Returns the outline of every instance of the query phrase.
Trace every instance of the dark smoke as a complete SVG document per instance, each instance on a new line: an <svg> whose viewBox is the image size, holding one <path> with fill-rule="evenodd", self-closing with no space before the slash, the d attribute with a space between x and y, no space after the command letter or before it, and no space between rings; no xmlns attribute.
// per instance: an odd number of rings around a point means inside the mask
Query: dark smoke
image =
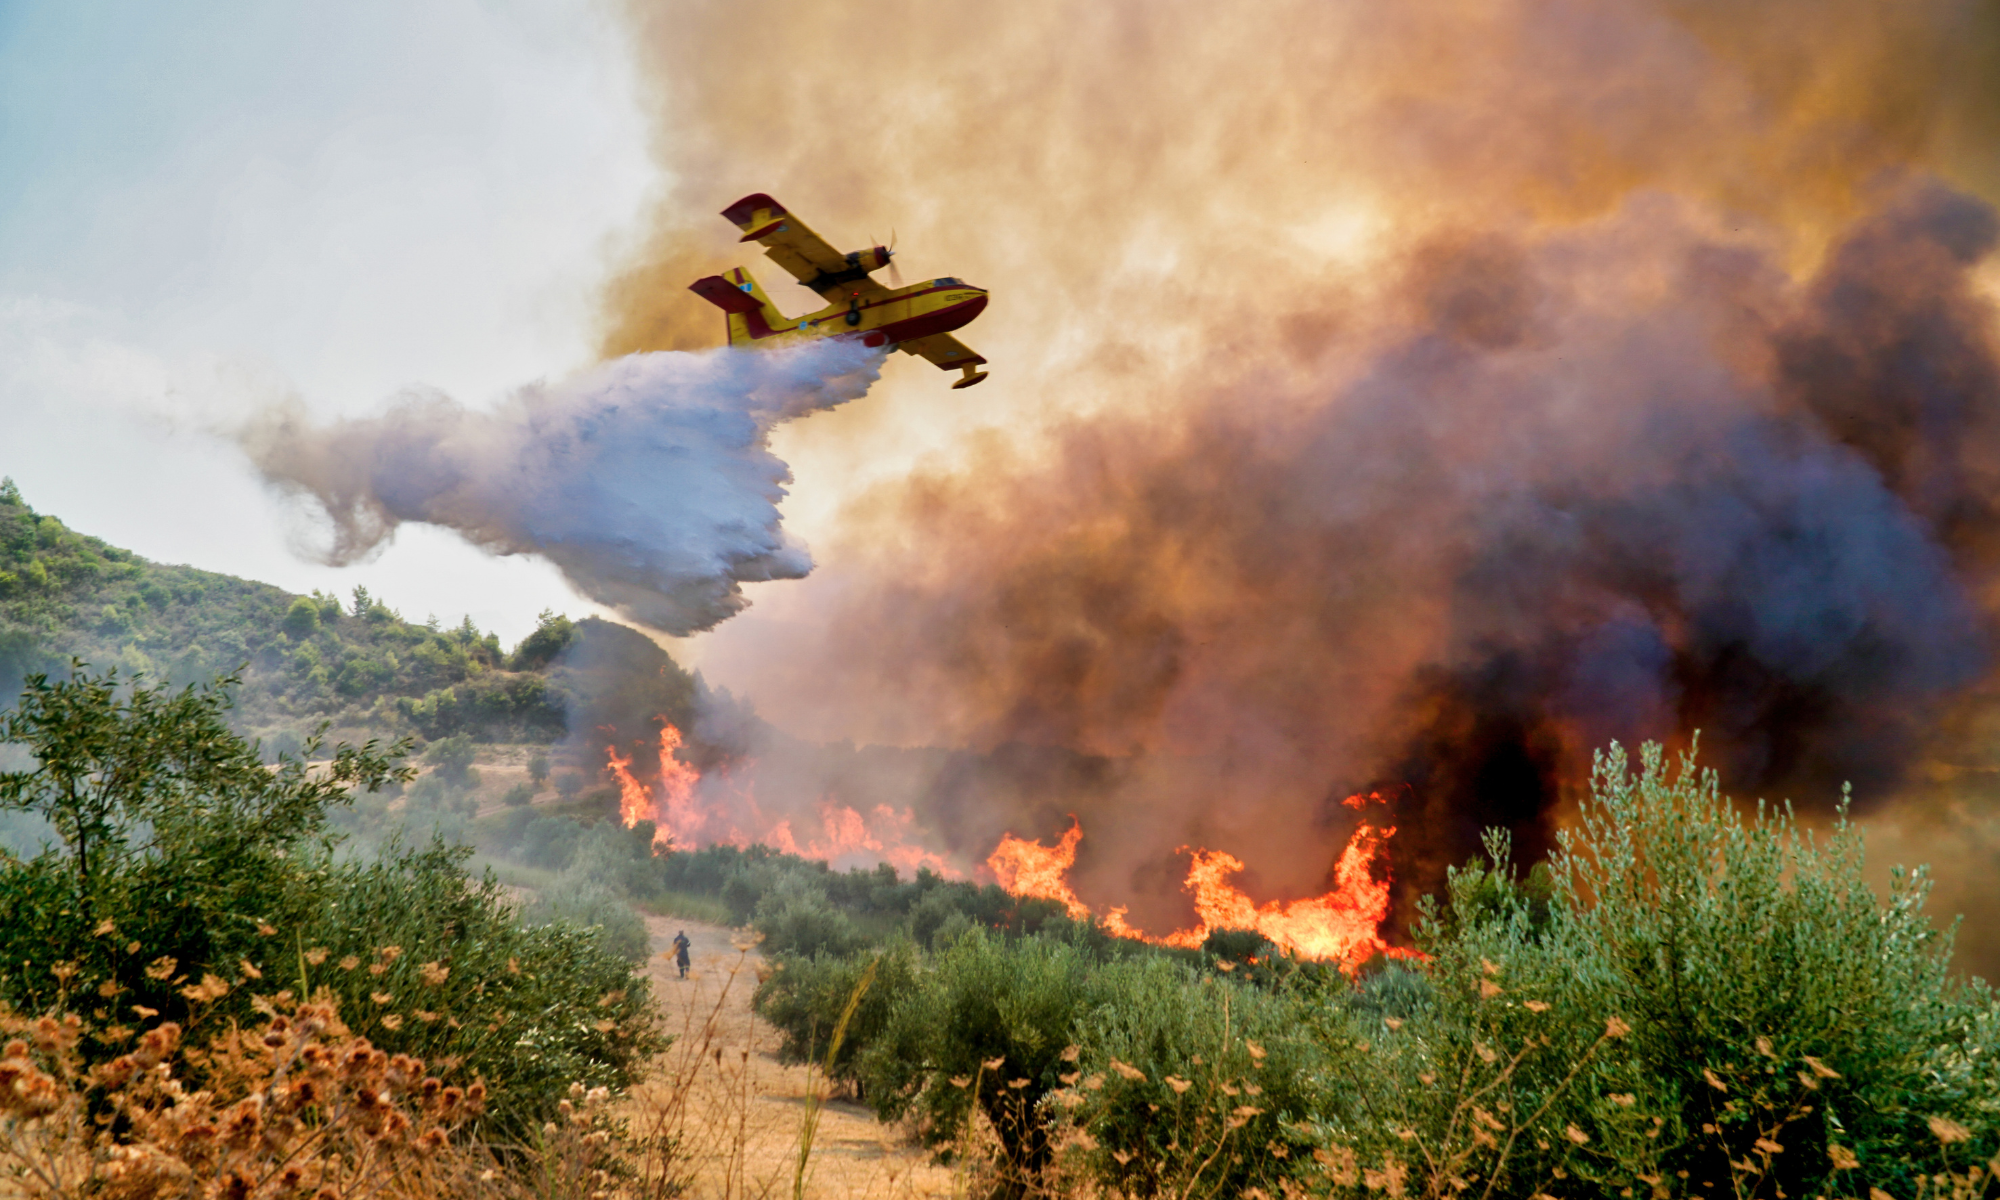
<svg viewBox="0 0 2000 1200"><path fill-rule="evenodd" d="M1826 806L1845 780L1919 851L1982 827L1999 731L1988 645L1994 604L1992 316L1971 282L1989 260L1991 215L1971 193L2000 196L2000 19L1987 2L1854 0L1448 0L1414 5L1271 0L1257 16L1197 0L888 0L861 9L742 0L667 0L626 6L656 111L655 151L669 178L648 237L606 291L605 353L713 344L715 316L684 291L688 279L741 262L734 231L710 215L743 191L768 190L843 239L894 224L911 266L977 279L996 302L967 336L997 369L969 406L894 363L871 396L785 444L823 568L703 638L701 665L794 734L910 748L836 751L793 774L908 802L975 861L1001 829L1050 839L1082 818L1078 890L1158 929L1174 922L1181 844L1225 848L1255 865L1260 900L1317 891L1354 818L1340 797L1371 788L1394 797L1402 894L1421 890L1490 823L1544 846L1604 738L1692 735L1736 790ZM869 46L865 100L848 61L824 46Z"/></svg>
<svg viewBox="0 0 2000 1200"><path fill-rule="evenodd" d="M995 470L925 476L879 516L903 532L841 591L792 678L831 680L893 715L911 705L946 711L975 745L1068 748L1100 763L1040 780L1017 749L939 773L924 806L968 858L983 857L995 824L1045 836L1084 816L1083 894L1173 896L1179 874L1162 867L1182 844L1219 844L1264 867L1268 894L1312 890L1346 831L1328 801L1376 786L1395 796L1394 868L1404 902L1434 887L1490 825L1512 829L1525 856L1540 853L1594 746L1701 733L1705 757L1736 792L1828 806L1850 780L1864 803L1895 794L1945 713L1989 668L1999 392L1989 310L1968 277L1995 242L1991 209L1932 180L1909 179L1835 242L1819 271L1797 284L1755 237L1720 233L1698 212L1656 197L1569 233L1437 239L1410 256L1402 291L1409 318L1331 384L1256 372L1169 417L1091 419L1065 429L1054 462ZM1090 862L1093 833L1125 848Z"/></svg>

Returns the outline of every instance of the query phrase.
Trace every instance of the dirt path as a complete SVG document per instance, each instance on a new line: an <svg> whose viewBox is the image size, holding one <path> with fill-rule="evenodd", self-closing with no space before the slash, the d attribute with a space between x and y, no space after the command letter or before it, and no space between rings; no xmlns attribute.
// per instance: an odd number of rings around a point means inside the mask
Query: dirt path
<svg viewBox="0 0 2000 1200"><path fill-rule="evenodd" d="M654 952L649 971L677 1043L670 1055L669 1082L654 1086L653 1102L665 1101L679 1078L684 1144L695 1178L689 1194L697 1200L751 1200L792 1195L809 1075L804 1067L782 1067L775 1058L777 1034L751 1013L750 1001L763 960L755 950L741 949L735 931L679 919L648 917L647 924ZM897 1128L879 1124L866 1106L831 1100L821 1110L806 1187L807 1196L893 1200L951 1196L952 1172L937 1166ZM692 943L692 970L681 981L669 956L673 935L684 928Z"/></svg>

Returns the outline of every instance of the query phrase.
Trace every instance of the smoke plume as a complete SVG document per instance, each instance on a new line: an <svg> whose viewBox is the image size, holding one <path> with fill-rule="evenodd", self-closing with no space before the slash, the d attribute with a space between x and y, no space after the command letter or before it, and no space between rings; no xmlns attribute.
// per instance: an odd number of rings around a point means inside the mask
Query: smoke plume
<svg viewBox="0 0 2000 1200"><path fill-rule="evenodd" d="M778 506L791 475L767 445L774 426L860 397L877 377L882 354L856 345L824 343L784 351L634 354L612 361L565 383L524 388L491 412L471 410L436 392L404 395L379 416L313 427L297 405L267 411L244 426L238 438L268 482L318 503L332 528L324 560L341 565L369 555L408 520L445 526L496 554L534 553L552 560L581 593L646 625L678 635L709 628L743 608L742 582L805 577L813 565L805 546L781 528Z"/></svg>
<svg viewBox="0 0 2000 1200"><path fill-rule="evenodd" d="M887 787L973 858L1003 829L1051 839L1078 813L1086 830L1074 881L1086 901L1134 902L1134 920L1170 928L1184 843L1224 848L1250 861L1268 898L1315 892L1351 825L1338 800L1368 787L1395 797L1397 881L1406 901L1498 824L1538 851L1606 738L1692 737L1737 791L1829 804L1843 780L1878 807L1948 765L1983 762L1972 716L1993 675L2000 455L1992 278L1996 42L1991 8L1944 0L1714 6L1667 0L1504 0L1409 6L1277 0L1255 19L1192 0L1046 0L1011 6L890 0L861 10L682 0L630 10L658 111L656 154L676 181L647 245L607 292L607 353L705 344L716 321L679 289L741 254L710 214L741 191L769 190L830 235L896 226L907 262L989 286L994 305L964 336L995 364L975 407L944 399L928 373L896 367L868 405L786 445L826 523L822 571L704 639L702 665L786 730L958 752Z"/></svg>

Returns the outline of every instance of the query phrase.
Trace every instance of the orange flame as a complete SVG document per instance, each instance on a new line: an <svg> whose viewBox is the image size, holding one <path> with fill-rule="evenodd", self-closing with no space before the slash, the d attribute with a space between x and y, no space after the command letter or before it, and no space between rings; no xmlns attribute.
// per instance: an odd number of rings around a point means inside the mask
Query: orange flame
<svg viewBox="0 0 2000 1200"><path fill-rule="evenodd" d="M655 819L664 834L677 841L691 841L698 818L694 803L695 790L701 778L697 770L677 757L676 752L683 744L682 734L672 723L662 721L659 743L660 773L658 783L662 802L655 807Z"/></svg>
<svg viewBox="0 0 2000 1200"><path fill-rule="evenodd" d="M631 828L641 820L653 817L653 805L645 787L630 773L632 759L629 755L621 757L615 746L607 746L608 768L614 776L620 789L620 816L625 827Z"/></svg>
<svg viewBox="0 0 2000 1200"><path fill-rule="evenodd" d="M660 736L660 773L652 789L631 774L632 756L620 756L616 746L606 746L608 767L617 782L620 793L620 819L628 829L642 820L653 820L656 825L655 844L686 840L682 835L696 824L693 800L695 788L701 777L696 769L678 759L674 753L684 744L680 730L670 723L663 721Z"/></svg>
<svg viewBox="0 0 2000 1200"><path fill-rule="evenodd" d="M723 843L746 847L758 841L780 852L827 860L874 857L909 875L926 868L951 879L964 876L947 858L918 844L913 838L914 814L879 804L867 815L823 797L816 806L822 833L801 845L789 817L772 822L761 813L747 775L733 779L725 770L704 790L702 773L676 756L684 741L679 729L661 717L658 776L648 784L631 773L632 758L607 745L607 766L620 788L620 818L628 829L644 819L656 822L656 843L688 848Z"/></svg>
<svg viewBox="0 0 2000 1200"><path fill-rule="evenodd" d="M1062 903L1072 919L1081 919L1091 913L1067 884L1066 876L1074 862L1081 835L1080 823L1072 816L1072 827L1053 848L1006 834L986 861L1003 889L1014 895L1052 900Z"/></svg>
<svg viewBox="0 0 2000 1200"><path fill-rule="evenodd" d="M875 827L855 809L822 798L817 808L825 838L800 846L795 839L789 819L777 822L764 839L773 849L803 857L829 860L868 853L904 872L912 873L926 867L942 875L955 877L958 873L943 856L905 840L915 820L911 812L880 804L874 808Z"/></svg>
<svg viewBox="0 0 2000 1200"><path fill-rule="evenodd" d="M1225 852L1194 848L1184 889L1194 894L1198 926L1155 937L1129 924L1125 907L1111 907L1098 922L1111 935L1162 945L1197 948L1217 929L1250 929L1299 957L1337 961L1351 971L1377 953L1395 953L1378 934L1389 909L1389 882L1384 871L1379 879L1375 869L1394 829L1362 824L1356 829L1335 865L1333 889L1319 897L1258 905L1228 881L1245 867L1241 860ZM1005 834L986 864L1010 894L1060 901L1075 920L1091 915L1066 881L1081 838L1080 824L1075 824L1053 848ZM1367 800L1356 797L1347 802L1358 809Z"/></svg>

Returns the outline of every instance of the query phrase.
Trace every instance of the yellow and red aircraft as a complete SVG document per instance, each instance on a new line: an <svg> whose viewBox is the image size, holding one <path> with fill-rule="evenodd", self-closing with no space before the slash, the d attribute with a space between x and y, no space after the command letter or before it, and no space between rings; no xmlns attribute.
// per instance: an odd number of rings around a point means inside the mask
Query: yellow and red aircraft
<svg viewBox="0 0 2000 1200"><path fill-rule="evenodd" d="M869 276L889 264L894 251L881 246L842 255L767 194L755 193L734 203L721 214L745 231L739 241L760 243L769 257L826 300L828 307L796 319L784 317L749 273L741 268L697 280L690 289L725 311L730 345L763 347L793 343L810 337L854 337L869 346L886 346L926 358L942 369L964 371L952 388L969 387L986 379L985 360L950 334L978 316L988 303L988 292L948 276L890 290Z"/></svg>

